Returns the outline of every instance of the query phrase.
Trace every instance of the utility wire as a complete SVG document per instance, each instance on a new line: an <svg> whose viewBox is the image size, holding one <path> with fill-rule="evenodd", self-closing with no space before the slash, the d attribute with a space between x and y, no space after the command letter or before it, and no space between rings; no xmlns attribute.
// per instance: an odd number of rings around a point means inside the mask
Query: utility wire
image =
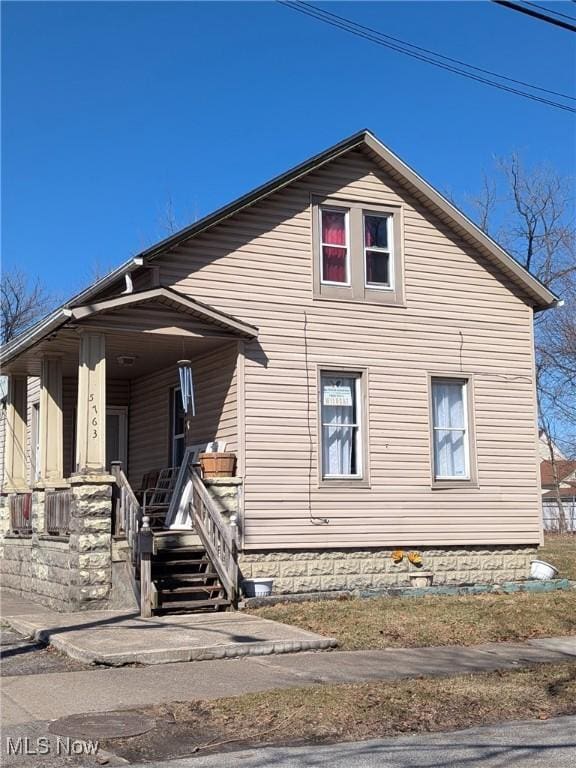
<svg viewBox="0 0 576 768"><path fill-rule="evenodd" d="M574 101L576 101L576 98L563 93L554 91L503 75L496 72L475 66L458 59L441 54L429 49L414 44L381 32L373 28L361 24L324 9L321 9L299 0L293 0L293 2L282 4L303 6L308 9L322 15L331 17L343 23L352 27L357 28L386 39L392 41L400 46L406 46L428 55L436 57L455 64L460 65L481 73L499 78L516 84L521 85L546 93Z"/></svg>
<svg viewBox="0 0 576 768"><path fill-rule="evenodd" d="M529 2L529 0L524 0L524 5L526 5L537 8L543 11L574 21L576 21L576 17L570 16L557 11L538 4L533 2Z"/></svg>
<svg viewBox="0 0 576 768"><path fill-rule="evenodd" d="M576 32L576 26L560 20L559 19L555 19L540 12L531 10L531 9L509 0L492 0L492 2L501 5L510 9L527 15L573 32Z"/></svg>
<svg viewBox="0 0 576 768"><path fill-rule="evenodd" d="M436 61L428 56L422 55L382 40L382 34L376 31L364 32L356 23L342 17L328 18L328 13L302 2L293 2L289 0L276 0L282 5L352 34L408 56L475 81L551 106L576 114L576 109L570 106L514 88L462 70L456 67ZM555 94L566 98L573 99L563 94Z"/></svg>

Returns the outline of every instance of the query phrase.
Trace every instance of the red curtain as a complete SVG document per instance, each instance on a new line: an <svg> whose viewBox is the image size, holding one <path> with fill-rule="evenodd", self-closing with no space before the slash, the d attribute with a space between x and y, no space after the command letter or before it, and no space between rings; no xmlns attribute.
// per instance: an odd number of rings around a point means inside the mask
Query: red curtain
<svg viewBox="0 0 576 768"><path fill-rule="evenodd" d="M346 246L346 235L345 212L322 211L322 232L323 254L323 279L332 282L347 283L346 265L347 251L346 247L329 247L333 246Z"/></svg>

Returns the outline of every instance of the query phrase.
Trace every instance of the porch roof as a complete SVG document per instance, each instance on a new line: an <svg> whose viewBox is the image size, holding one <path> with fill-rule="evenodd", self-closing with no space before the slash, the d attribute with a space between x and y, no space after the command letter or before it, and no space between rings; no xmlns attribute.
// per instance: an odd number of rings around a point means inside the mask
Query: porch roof
<svg viewBox="0 0 576 768"><path fill-rule="evenodd" d="M85 304L54 313L49 322L39 324L4 346L0 352L0 359L4 372L37 375L41 353L54 353L69 356L77 351L79 331L83 329L105 334L111 343L107 345L107 357L136 352L136 356L149 355L160 364L168 354L170 360L179 349L181 358L205 351L226 340L257 338L258 329L222 311L165 287L159 287L135 293L125 294L91 304Z"/></svg>

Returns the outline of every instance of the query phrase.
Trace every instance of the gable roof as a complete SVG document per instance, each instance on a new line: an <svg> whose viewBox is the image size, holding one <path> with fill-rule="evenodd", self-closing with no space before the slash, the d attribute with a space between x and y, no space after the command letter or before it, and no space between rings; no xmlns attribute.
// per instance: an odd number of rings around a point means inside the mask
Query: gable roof
<svg viewBox="0 0 576 768"><path fill-rule="evenodd" d="M170 249L276 192L340 156L354 149L363 149L402 184L411 188L412 192L426 205L433 210L451 227L478 249L522 290L531 304L538 310L549 308L558 302L559 298L519 263L470 219L368 130L362 130L301 164L278 176L225 206L141 252L139 258L149 261L157 258Z"/></svg>
<svg viewBox="0 0 576 768"><path fill-rule="evenodd" d="M576 461L566 460L559 460L555 461L559 482L566 481L576 475ZM551 460L543 460L540 465L541 486L554 485L554 474Z"/></svg>
<svg viewBox="0 0 576 768"><path fill-rule="evenodd" d="M5 365L52 333L70 322L74 323L92 320L107 313L143 306L159 305L193 317L194 319L239 337L251 339L257 337L259 329L228 314L169 288L158 287L151 289L122 295L96 302L84 304L71 308L58 309L44 321L31 328L2 347L0 351L0 361Z"/></svg>
<svg viewBox="0 0 576 768"><path fill-rule="evenodd" d="M159 287L103 300L96 303L91 303L71 309L71 320L76 321L85 320L99 314L126 308L130 308L151 303L164 305L179 312L188 314L204 322L218 327L226 331L248 338L255 338L258 334L257 328L230 315L167 287Z"/></svg>
<svg viewBox="0 0 576 768"><path fill-rule="evenodd" d="M536 311L549 308L558 303L559 298L523 267L470 219L380 141L368 130L362 130L262 185L187 227L160 241L129 260L93 284L14 339L2 351L2 358L11 357L37 340L67 322L71 315L70 308L78 307L138 268L158 258L171 249L274 193L354 149L362 149L398 181L410 190L424 204L432 210L456 232L476 248L517 286Z"/></svg>

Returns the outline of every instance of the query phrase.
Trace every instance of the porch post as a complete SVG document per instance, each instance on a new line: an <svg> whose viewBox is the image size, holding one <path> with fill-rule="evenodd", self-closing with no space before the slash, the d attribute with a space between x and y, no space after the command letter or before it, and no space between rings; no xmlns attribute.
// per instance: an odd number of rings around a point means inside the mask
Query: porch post
<svg viewBox="0 0 576 768"><path fill-rule="evenodd" d="M27 486L26 469L27 416L27 376L9 375L8 382L5 443L4 482L4 492L9 493L26 490Z"/></svg>
<svg viewBox="0 0 576 768"><path fill-rule="evenodd" d="M101 334L82 333L80 337L78 380L77 428L76 437L76 473L82 475L97 474L102 475L106 472L105 461L106 437L105 433L106 421L106 379L105 336Z"/></svg>
<svg viewBox="0 0 576 768"><path fill-rule="evenodd" d="M40 387L39 440L40 464L39 481L41 485L49 487L56 487L65 485L63 477L63 426L62 403L62 361L59 356L47 355L42 358L41 365Z"/></svg>

